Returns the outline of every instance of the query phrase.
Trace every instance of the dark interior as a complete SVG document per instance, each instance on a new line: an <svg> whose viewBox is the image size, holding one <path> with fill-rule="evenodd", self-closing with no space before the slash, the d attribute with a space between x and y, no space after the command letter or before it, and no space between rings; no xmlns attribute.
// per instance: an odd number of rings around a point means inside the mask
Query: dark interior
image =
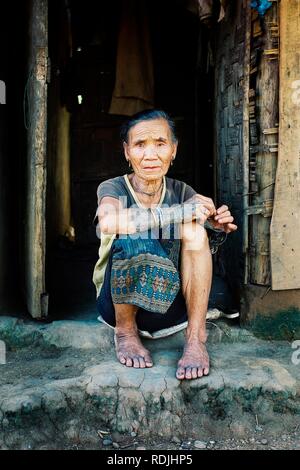
<svg viewBox="0 0 300 470"><path fill-rule="evenodd" d="M0 39L0 49L1 61L0 68L1 78L6 84L6 104L0 106L0 200L1 213L0 220L3 251L0 255L0 314L7 314L25 311L22 287L23 283L23 272L22 255L24 235L23 231L26 199L25 195L26 187L25 175L26 171L25 159L26 153L26 138L24 105L24 90L26 82L27 38L28 6L26 2L19 2L18 7L18 12L16 16L16 5L12 3L2 5L1 14ZM14 27L14 34L11 28L12 23Z"/></svg>

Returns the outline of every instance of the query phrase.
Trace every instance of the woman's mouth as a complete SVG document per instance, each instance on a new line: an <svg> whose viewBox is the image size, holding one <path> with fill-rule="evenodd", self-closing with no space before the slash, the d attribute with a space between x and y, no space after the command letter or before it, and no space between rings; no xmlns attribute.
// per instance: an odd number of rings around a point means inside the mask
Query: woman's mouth
<svg viewBox="0 0 300 470"><path fill-rule="evenodd" d="M151 170L149 171L154 170L158 170L162 168L159 166L153 166L151 167L144 167L144 170Z"/></svg>

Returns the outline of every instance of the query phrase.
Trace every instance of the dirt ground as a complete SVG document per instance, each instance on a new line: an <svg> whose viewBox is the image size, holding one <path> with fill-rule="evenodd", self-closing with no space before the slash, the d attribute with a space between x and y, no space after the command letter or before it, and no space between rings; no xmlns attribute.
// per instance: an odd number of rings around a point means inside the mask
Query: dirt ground
<svg viewBox="0 0 300 470"><path fill-rule="evenodd" d="M217 441L213 440L203 441L192 439L183 441L175 436L171 440L161 439L139 438L138 436L120 435L118 433L108 434L102 434L99 429L99 446L95 447L84 446L80 444L67 445L60 448L71 450L84 450L95 449L120 452L123 450L150 450L152 451L157 450L161 451L166 450L180 451L195 450L300 450L300 434L299 430L289 434L285 434L276 438L266 436L262 431L256 431L254 435L241 439L234 438L230 439ZM59 448L50 446L41 446L38 450L55 450ZM109 445L110 440L112 441Z"/></svg>

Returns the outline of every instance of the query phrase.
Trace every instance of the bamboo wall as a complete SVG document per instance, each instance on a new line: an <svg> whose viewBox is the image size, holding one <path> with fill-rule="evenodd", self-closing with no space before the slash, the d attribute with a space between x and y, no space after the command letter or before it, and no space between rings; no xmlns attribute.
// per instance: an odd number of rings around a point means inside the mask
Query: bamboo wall
<svg viewBox="0 0 300 470"><path fill-rule="evenodd" d="M278 104L279 82L278 74L279 42L279 19L278 6L276 0L262 18L257 12L249 7L249 2L233 2L220 28L216 62L216 97L217 183L219 200L228 204L232 209L240 229L236 237L230 237L224 252L224 257L229 277L234 279L234 285L240 285L250 283L258 285L269 286L271 282L270 251L270 231L278 153Z"/></svg>

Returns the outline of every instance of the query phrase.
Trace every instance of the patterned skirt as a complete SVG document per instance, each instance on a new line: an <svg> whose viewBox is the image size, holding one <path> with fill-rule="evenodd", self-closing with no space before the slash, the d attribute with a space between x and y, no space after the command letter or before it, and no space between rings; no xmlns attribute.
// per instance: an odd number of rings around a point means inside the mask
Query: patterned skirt
<svg viewBox="0 0 300 470"><path fill-rule="evenodd" d="M152 332L184 323L187 319L186 304L181 289L179 268L180 240L176 239L146 239L134 237L127 235L115 239L112 246L105 274L104 282L97 300L97 306L103 320L111 326L115 326L115 316L113 304L132 304L139 307L136 318L138 328Z"/></svg>
<svg viewBox="0 0 300 470"><path fill-rule="evenodd" d="M164 314L168 309L174 300L180 288L180 278L178 268L178 254L180 246L180 240L149 239L133 238L127 236L115 240L112 249L111 292L113 302L117 304L124 303L133 304L150 311Z"/></svg>

